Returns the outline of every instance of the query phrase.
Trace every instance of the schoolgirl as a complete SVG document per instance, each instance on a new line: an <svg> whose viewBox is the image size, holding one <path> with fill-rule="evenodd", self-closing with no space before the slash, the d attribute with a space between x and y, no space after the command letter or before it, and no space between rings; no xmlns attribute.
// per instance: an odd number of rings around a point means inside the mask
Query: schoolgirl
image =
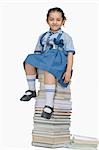
<svg viewBox="0 0 99 150"><path fill-rule="evenodd" d="M70 82L71 76L72 76L73 56L75 53L75 51L72 39L66 32L62 31L61 27L65 24L66 18L62 9L56 7L48 10L47 17L47 19L46 20L50 28L46 33L44 33L40 36L35 49L34 54L32 54L28 55L24 62L24 66L26 74L27 80L29 86L29 90L27 90L20 100L23 101L29 101L32 97L36 97L35 81L36 79L37 74L36 70L37 68L43 70L44 70L44 81L46 96L46 101L45 106L42 113L41 117L43 117L47 119L50 119L51 116L53 111L53 102L55 91L56 83L56 79L62 87L67 87Z"/></svg>

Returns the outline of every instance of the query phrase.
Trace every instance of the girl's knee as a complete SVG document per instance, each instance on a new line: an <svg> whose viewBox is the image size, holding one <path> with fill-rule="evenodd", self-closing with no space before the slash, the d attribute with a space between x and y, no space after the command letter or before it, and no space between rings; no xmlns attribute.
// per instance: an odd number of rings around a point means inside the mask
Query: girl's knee
<svg viewBox="0 0 99 150"><path fill-rule="evenodd" d="M45 76L46 75L53 76L50 72L46 71L44 71Z"/></svg>
<svg viewBox="0 0 99 150"><path fill-rule="evenodd" d="M56 83L56 79L54 75L46 71L44 71L44 82L50 84L55 84Z"/></svg>
<svg viewBox="0 0 99 150"><path fill-rule="evenodd" d="M28 64L24 61L23 64L24 69L26 69L28 67L29 68Z"/></svg>

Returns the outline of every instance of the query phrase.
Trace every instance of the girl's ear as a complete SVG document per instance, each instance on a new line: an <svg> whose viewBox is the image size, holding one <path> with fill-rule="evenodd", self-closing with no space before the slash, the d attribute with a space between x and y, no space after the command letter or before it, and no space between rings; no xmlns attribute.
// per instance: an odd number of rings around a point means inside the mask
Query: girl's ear
<svg viewBox="0 0 99 150"><path fill-rule="evenodd" d="M46 19L47 24L48 23L48 19Z"/></svg>
<svg viewBox="0 0 99 150"><path fill-rule="evenodd" d="M65 25L65 20L63 20L63 25Z"/></svg>

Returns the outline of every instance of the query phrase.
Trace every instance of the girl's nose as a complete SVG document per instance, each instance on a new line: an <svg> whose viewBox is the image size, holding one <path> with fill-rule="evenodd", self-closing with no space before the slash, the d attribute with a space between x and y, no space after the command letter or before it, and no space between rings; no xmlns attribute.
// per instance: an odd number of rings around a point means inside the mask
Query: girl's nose
<svg viewBox="0 0 99 150"><path fill-rule="evenodd" d="M55 25L57 21L55 20L53 22Z"/></svg>

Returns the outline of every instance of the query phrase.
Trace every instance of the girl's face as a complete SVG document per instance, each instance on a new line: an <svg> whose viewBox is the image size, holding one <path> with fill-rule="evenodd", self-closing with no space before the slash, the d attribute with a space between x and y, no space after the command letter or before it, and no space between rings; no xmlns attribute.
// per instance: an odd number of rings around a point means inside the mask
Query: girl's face
<svg viewBox="0 0 99 150"><path fill-rule="evenodd" d="M48 25L49 25L52 32L55 32L59 30L60 27L61 29L61 27L65 22L62 17L62 14L61 13L56 11L52 11L51 13L50 11L47 21Z"/></svg>

